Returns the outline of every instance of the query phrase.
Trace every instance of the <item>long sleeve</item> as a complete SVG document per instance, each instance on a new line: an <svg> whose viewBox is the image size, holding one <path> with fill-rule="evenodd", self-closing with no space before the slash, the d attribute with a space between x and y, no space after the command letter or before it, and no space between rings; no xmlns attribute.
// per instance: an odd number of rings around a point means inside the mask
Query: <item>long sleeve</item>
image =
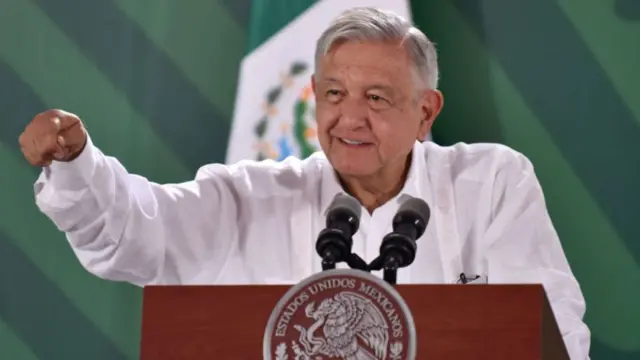
<svg viewBox="0 0 640 360"><path fill-rule="evenodd" d="M530 161L520 154L516 154L514 158L506 163L498 173L494 187L493 202L493 220L485 235L488 254L487 260L489 283L542 283L545 289L571 359L580 360L589 359L590 332L583 320L585 309L585 302L579 285L571 270L562 247L547 210L543 193Z"/></svg>
<svg viewBox="0 0 640 360"><path fill-rule="evenodd" d="M37 206L66 236L81 264L90 272L104 279L128 282L142 286L150 284L175 284L187 282L204 270L215 276L221 272L227 256L235 245L237 234L238 195L234 191L226 167L219 165L211 165L201 168L193 181L178 184L162 185L154 183L140 176L129 174L118 160L104 155L89 139L85 149L79 157L68 163L55 162L43 170L34 187Z"/></svg>

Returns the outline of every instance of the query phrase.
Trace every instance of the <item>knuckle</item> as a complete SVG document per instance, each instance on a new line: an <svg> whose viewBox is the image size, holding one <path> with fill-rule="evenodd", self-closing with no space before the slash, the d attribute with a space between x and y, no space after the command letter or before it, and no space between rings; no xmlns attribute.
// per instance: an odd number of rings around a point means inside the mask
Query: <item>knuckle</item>
<svg viewBox="0 0 640 360"><path fill-rule="evenodd" d="M34 122L41 122L39 123L51 121L52 118L56 117L61 116L61 110L57 109L50 109L40 113L34 118Z"/></svg>

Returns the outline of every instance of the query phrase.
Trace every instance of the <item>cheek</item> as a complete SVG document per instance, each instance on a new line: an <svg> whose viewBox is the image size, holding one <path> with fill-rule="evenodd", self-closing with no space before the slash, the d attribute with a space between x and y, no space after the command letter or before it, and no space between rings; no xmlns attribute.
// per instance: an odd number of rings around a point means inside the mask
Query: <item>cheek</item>
<svg viewBox="0 0 640 360"><path fill-rule="evenodd" d="M326 136L326 134L331 128L335 126L339 117L338 112L335 108L329 105L317 104L316 113L316 122L319 136Z"/></svg>
<svg viewBox="0 0 640 360"><path fill-rule="evenodd" d="M371 119L370 123L371 131L376 139L382 144L386 144L393 143L395 138L397 140L400 129L398 126L398 122L391 117L383 116L374 112L370 112L369 117Z"/></svg>
<svg viewBox="0 0 640 360"><path fill-rule="evenodd" d="M418 127L401 116L391 116L389 117L380 117L371 121L371 130L375 137L379 142L381 152L391 154L398 152L404 152L407 147L412 147L418 131Z"/></svg>

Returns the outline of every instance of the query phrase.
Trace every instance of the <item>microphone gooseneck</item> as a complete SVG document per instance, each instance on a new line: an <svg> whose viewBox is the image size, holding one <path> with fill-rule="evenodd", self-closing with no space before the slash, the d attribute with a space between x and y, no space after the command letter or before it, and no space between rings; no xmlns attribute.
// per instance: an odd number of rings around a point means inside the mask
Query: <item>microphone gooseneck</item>
<svg viewBox="0 0 640 360"><path fill-rule="evenodd" d="M424 234L430 217L430 208L424 200L412 197L401 205L393 219L393 231L384 237L380 249L380 255L368 265L367 270L371 271L383 269L383 279L391 284L396 284L397 273L397 269L409 266L415 259L417 246L416 241Z"/></svg>

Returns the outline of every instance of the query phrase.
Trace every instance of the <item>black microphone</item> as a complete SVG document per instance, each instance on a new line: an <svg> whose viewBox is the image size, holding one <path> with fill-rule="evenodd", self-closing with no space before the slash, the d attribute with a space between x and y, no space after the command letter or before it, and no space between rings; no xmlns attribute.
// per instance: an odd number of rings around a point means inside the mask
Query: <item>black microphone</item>
<svg viewBox="0 0 640 360"><path fill-rule="evenodd" d="M359 226L361 211L360 203L354 198L345 194L338 194L334 198L327 211L326 224L326 228L320 232L316 244L316 251L322 258L322 270L334 269L336 263L345 262L352 268L366 270L366 263L359 257L355 254L351 254L353 242L352 237L357 231Z"/></svg>
<svg viewBox="0 0 640 360"><path fill-rule="evenodd" d="M417 198L411 197L401 205L392 221L393 231L384 237L380 249L380 255L366 268L370 271L384 269L383 279L391 284L396 284L396 279L397 269L408 266L415 260L416 250L417 249L416 240L421 237L426 229L430 216L430 208L424 200Z"/></svg>

